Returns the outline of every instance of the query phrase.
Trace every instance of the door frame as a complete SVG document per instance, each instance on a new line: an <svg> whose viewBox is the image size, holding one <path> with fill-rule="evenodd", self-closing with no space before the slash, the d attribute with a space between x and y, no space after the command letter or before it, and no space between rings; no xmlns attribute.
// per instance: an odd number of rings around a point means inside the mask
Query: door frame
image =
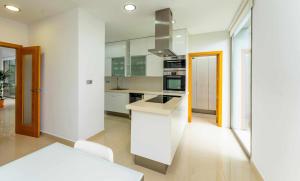
<svg viewBox="0 0 300 181"><path fill-rule="evenodd" d="M189 53L188 56L188 61L189 59L188 66L188 89L189 93L188 98L188 120L190 124L192 121L192 62L193 58L197 57L212 56L216 56L217 58L217 73L216 77L217 81L216 86L216 122L219 127L222 127L222 95L223 89L222 91L223 73L223 51L211 51L207 52L197 52Z"/></svg>

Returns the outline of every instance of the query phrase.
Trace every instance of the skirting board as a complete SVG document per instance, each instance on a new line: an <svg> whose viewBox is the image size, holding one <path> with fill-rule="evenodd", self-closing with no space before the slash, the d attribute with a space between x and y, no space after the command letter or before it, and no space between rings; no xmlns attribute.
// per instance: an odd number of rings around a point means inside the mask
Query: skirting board
<svg viewBox="0 0 300 181"><path fill-rule="evenodd" d="M52 138L57 141L61 143L65 144L69 146L74 146L74 141L70 140L57 136L53 134L42 131L41 130L41 135L44 135L48 137Z"/></svg>
<svg viewBox="0 0 300 181"><path fill-rule="evenodd" d="M196 113L200 113L207 114L216 115L216 111L214 110L210 110L198 109L194 109L193 107L192 112Z"/></svg>
<svg viewBox="0 0 300 181"><path fill-rule="evenodd" d="M151 160L140 156L134 155L134 160L135 164L136 164L143 167L156 171L163 174L166 174L168 167L168 165Z"/></svg>
<svg viewBox="0 0 300 181"><path fill-rule="evenodd" d="M255 165L251 159L250 161L251 167L252 167L257 177L262 181L264 181L264 178L263 177Z"/></svg>
<svg viewBox="0 0 300 181"><path fill-rule="evenodd" d="M129 114L121 113L113 112L109 111L105 111L105 114L110 115L118 116L128 118L130 118L130 115Z"/></svg>

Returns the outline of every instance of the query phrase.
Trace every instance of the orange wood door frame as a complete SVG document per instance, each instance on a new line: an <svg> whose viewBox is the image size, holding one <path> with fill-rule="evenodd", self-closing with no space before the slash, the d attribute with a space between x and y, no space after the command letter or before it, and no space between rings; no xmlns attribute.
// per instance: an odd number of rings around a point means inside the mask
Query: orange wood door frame
<svg viewBox="0 0 300 181"><path fill-rule="evenodd" d="M192 62L193 58L197 57L210 56L216 56L217 58L217 80L216 103L216 121L218 126L221 127L222 127L222 80L223 70L222 66L223 62L223 52L221 51L214 51L210 52L203 52L189 53L188 73L188 89L189 93L188 102L188 119L190 123L192 120Z"/></svg>

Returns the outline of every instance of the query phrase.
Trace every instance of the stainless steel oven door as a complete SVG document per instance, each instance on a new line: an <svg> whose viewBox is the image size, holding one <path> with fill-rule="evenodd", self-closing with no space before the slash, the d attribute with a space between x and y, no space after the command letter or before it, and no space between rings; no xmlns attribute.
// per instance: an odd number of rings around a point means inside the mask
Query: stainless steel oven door
<svg viewBox="0 0 300 181"><path fill-rule="evenodd" d="M180 59L178 60L164 60L164 69L166 70L170 69L171 70L173 69L182 70L180 69L185 70L186 68L186 60L184 59Z"/></svg>
<svg viewBox="0 0 300 181"><path fill-rule="evenodd" d="M186 80L185 79L185 75L165 75L164 78L164 91L173 91L184 92L185 90L185 84Z"/></svg>

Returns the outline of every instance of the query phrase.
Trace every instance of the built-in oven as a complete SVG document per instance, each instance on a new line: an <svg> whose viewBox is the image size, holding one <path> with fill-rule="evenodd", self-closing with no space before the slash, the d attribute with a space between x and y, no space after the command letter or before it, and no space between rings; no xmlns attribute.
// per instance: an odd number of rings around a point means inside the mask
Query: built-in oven
<svg viewBox="0 0 300 181"><path fill-rule="evenodd" d="M184 70L171 70L169 71L164 71L163 82L164 93L165 92L185 92L186 82L186 71Z"/></svg>
<svg viewBox="0 0 300 181"><path fill-rule="evenodd" d="M180 56L175 58L176 57L165 58L164 61L164 70L175 70L173 69L180 70L185 70L186 68L186 60L184 56Z"/></svg>

